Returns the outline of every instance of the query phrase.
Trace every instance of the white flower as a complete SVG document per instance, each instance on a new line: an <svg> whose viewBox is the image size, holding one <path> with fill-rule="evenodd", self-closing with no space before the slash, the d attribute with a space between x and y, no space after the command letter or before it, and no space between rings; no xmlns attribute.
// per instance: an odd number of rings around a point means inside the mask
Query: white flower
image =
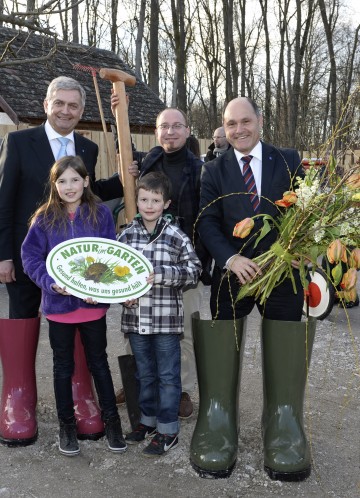
<svg viewBox="0 0 360 498"><path fill-rule="evenodd" d="M85 258L82 256L78 256L74 258L75 263L79 265L83 264L85 262Z"/></svg>

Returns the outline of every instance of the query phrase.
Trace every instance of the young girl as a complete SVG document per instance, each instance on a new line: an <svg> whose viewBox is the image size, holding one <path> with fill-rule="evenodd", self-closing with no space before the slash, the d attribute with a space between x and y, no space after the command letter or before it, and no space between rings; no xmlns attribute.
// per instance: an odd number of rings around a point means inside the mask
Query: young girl
<svg viewBox="0 0 360 498"><path fill-rule="evenodd" d="M71 382L74 369L74 339L77 328L80 332L90 370L94 379L104 422L109 449L115 452L125 451L127 447L122 434L121 424L116 405L114 389L106 354L106 311L109 306L105 304L98 304L90 298L83 300L73 296L57 285L46 270L46 258L53 247L68 239L88 236L115 239L115 231L113 219L110 212L91 191L87 171L80 157L66 156L56 162L51 169L49 182L50 194L48 201L37 210L31 219L29 231L22 245L22 259L25 272L42 290L42 299L41 308L49 323L49 335L53 356L54 387L57 411L60 425L59 450L63 455L72 456L80 452L78 443Z"/></svg>

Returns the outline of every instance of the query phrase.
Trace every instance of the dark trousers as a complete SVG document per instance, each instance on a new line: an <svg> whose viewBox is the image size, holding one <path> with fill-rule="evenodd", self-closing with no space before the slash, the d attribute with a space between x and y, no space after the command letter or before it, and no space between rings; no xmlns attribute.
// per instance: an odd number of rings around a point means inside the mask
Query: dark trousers
<svg viewBox="0 0 360 498"><path fill-rule="evenodd" d="M38 316L41 299L41 291L23 272L20 267L15 267L16 277L16 281L6 285L9 298L9 319L21 319L34 318Z"/></svg>
<svg viewBox="0 0 360 498"><path fill-rule="evenodd" d="M83 323L73 324L61 323L48 320L50 344L53 351L53 366L54 388L57 410L59 419L68 419L74 416L74 406L72 392L72 376L74 372L74 344L76 329L80 331L81 340L84 348L88 366L93 377L104 421L118 414L112 379L107 359L106 318L105 316L98 320Z"/></svg>
<svg viewBox="0 0 360 498"><path fill-rule="evenodd" d="M262 305L252 297L248 297L241 300L234 304L240 287L237 277L232 273L229 279L227 275L221 280L224 273L219 267L215 266L212 280L210 304L212 317L221 320L232 320L234 317L234 305L235 307L235 318L237 319L249 315L256 303L256 305L262 317L269 319L287 321L300 321L302 316L302 312L304 300L304 292L300 281L299 272L295 270L294 274L297 290L295 295L291 280L287 279L274 289L264 304Z"/></svg>

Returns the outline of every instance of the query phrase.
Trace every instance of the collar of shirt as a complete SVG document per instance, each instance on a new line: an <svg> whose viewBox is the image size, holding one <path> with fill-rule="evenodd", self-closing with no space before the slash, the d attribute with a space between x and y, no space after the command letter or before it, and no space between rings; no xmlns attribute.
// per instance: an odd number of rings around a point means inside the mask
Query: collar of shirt
<svg viewBox="0 0 360 498"><path fill-rule="evenodd" d="M261 196L262 167L262 144L260 140L248 155L254 156L253 157L250 164L254 177L256 185L258 195ZM235 155L238 161L240 168L242 174L243 171L243 163L240 159L245 155L234 148Z"/></svg>
<svg viewBox="0 0 360 498"><path fill-rule="evenodd" d="M55 158L58 156L61 146L60 142L57 139L62 136L51 127L50 123L46 120L45 127L45 131L49 141L54 157ZM74 136L74 131L64 137L70 140L67 146L67 151L68 155L76 155L75 149Z"/></svg>

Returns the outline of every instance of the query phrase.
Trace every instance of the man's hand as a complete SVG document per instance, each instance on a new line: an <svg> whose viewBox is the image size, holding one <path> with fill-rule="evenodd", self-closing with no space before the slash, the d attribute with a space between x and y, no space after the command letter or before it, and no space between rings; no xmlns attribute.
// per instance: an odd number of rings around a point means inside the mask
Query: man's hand
<svg viewBox="0 0 360 498"><path fill-rule="evenodd" d="M254 262L250 259L239 255L234 255L230 260L228 264L229 269L236 275L239 280L241 284L244 284L252 281L255 275L261 275L261 270L259 266Z"/></svg>
<svg viewBox="0 0 360 498"><path fill-rule="evenodd" d="M119 103L119 97L116 93L115 94L113 89L111 89L111 110L113 115L115 116L115 109L116 107ZM129 97L127 93L126 94L126 99L127 107L129 104Z"/></svg>
<svg viewBox="0 0 360 498"><path fill-rule="evenodd" d="M138 162L134 160L130 165L128 169L128 171L132 176L137 177L139 176Z"/></svg>
<svg viewBox="0 0 360 498"><path fill-rule="evenodd" d="M12 261L0 261L0 282L3 283L10 283L16 281L14 265Z"/></svg>

